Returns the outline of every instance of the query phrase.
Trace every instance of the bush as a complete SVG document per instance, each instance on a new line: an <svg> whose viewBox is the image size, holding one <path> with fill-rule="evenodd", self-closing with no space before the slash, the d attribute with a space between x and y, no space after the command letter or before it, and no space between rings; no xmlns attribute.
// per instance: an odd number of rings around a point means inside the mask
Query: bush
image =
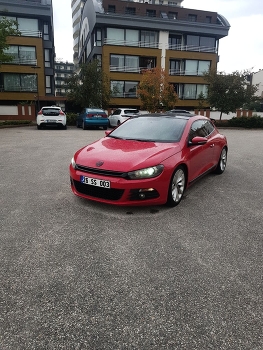
<svg viewBox="0 0 263 350"><path fill-rule="evenodd" d="M32 121L26 120L8 120L4 121L0 121L0 126L13 125L28 125L32 124Z"/></svg>
<svg viewBox="0 0 263 350"><path fill-rule="evenodd" d="M240 118L235 117L229 120L228 121L228 126L233 127L253 128L263 128L263 118L259 116L255 115L251 116L253 117L238 117Z"/></svg>
<svg viewBox="0 0 263 350"><path fill-rule="evenodd" d="M67 119L67 125L70 126L76 126L76 119L78 115L77 113L66 113Z"/></svg>

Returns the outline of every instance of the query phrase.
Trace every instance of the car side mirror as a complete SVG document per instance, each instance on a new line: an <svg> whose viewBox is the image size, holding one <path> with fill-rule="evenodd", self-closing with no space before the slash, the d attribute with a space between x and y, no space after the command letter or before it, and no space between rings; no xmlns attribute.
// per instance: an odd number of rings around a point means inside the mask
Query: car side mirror
<svg viewBox="0 0 263 350"><path fill-rule="evenodd" d="M202 145L207 143L207 138L198 136L196 136L191 140L189 141L189 145Z"/></svg>

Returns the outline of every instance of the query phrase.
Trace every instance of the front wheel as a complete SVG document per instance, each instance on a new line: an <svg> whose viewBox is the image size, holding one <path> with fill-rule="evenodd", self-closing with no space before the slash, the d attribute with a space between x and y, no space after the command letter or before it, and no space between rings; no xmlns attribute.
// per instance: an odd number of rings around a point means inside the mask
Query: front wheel
<svg viewBox="0 0 263 350"><path fill-rule="evenodd" d="M224 171L226 167L227 159L227 151L226 147L224 147L221 152L219 160L216 168L215 171L216 174L222 174Z"/></svg>
<svg viewBox="0 0 263 350"><path fill-rule="evenodd" d="M170 183L168 192L167 205L171 207L177 206L180 202L183 196L185 190L186 184L186 176L184 168L180 166L175 171L172 176Z"/></svg>

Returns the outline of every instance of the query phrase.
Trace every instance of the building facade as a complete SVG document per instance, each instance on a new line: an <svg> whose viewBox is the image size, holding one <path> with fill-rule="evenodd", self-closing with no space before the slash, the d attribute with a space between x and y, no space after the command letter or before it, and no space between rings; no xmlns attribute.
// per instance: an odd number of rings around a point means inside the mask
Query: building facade
<svg viewBox="0 0 263 350"><path fill-rule="evenodd" d="M61 61L56 61L55 64L55 93L56 97L66 97L66 93L65 84L66 79L73 75L74 67L74 63L65 62ZM65 103L65 99L61 99L57 105L59 105L64 111L66 108Z"/></svg>
<svg viewBox="0 0 263 350"><path fill-rule="evenodd" d="M72 18L73 38L73 51L74 53L73 60L76 65L78 62L78 49L79 37L81 20L82 10L86 1L87 0L72 0L71 2Z"/></svg>
<svg viewBox="0 0 263 350"><path fill-rule="evenodd" d="M109 108L114 108L119 106L140 108L140 101L137 95L137 87L141 79L143 70L158 67L165 69L169 74L169 79L179 97L175 107L193 109L198 105L198 96L202 93L206 94L207 86L203 76L203 72L212 69L216 69L219 58L218 52L220 39L228 35L230 26L227 20L219 13L183 8L181 5L183 0L174 2L165 0L132 1L106 0L98 1L92 0L85 3L82 13L78 52L78 62L82 63L97 59L101 62L102 68L110 78L112 91L114 91L114 95L111 100Z"/></svg>
<svg viewBox="0 0 263 350"><path fill-rule="evenodd" d="M30 104L35 105L36 111L40 109L43 105L55 103L54 98L55 93L54 74L54 59L55 53L53 27L53 13L51 0L0 0L0 16L17 21L19 30L21 35L8 38L9 49L5 51L13 57L13 61L0 65L0 84L1 88L0 99L0 105L5 105Z"/></svg>

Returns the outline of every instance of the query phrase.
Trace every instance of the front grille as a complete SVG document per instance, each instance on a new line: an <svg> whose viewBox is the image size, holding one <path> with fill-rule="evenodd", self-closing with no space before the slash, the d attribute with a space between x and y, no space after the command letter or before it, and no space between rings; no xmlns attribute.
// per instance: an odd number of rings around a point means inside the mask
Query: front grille
<svg viewBox="0 0 263 350"><path fill-rule="evenodd" d="M110 189L84 184L78 181L74 180L73 180L76 191L82 194L97 198L105 199L110 200L114 200L112 201L119 200L122 196L125 190L119 189L114 189L112 188Z"/></svg>
<svg viewBox="0 0 263 350"><path fill-rule="evenodd" d="M76 164L75 169L80 171L89 173L102 175L116 177L124 178L128 178L128 176L127 172L122 172L107 170L100 169L94 168L86 167L82 165Z"/></svg>

